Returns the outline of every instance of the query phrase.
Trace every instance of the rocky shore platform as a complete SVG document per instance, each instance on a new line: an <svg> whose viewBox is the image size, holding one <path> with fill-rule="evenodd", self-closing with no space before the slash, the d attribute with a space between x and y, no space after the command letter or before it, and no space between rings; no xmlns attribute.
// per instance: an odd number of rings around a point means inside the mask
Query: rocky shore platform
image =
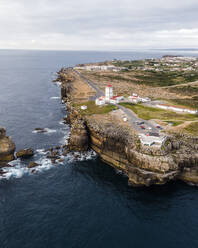
<svg viewBox="0 0 198 248"><path fill-rule="evenodd" d="M72 69L63 69L59 71L57 80L61 82L61 88L62 100L65 103L69 113L65 120L71 125L71 135L69 141L70 150L84 151L91 148L98 154L103 161L117 169L122 171L128 178L128 183L133 186L140 186L161 185L173 180L181 180L191 185L198 185L198 137L193 137L186 135L169 135L165 143L160 147L151 147L142 145L136 131L127 126L113 120L109 117L112 113L98 114L93 113L84 114L78 105L90 100L90 96L95 94L93 90L81 79L76 75ZM87 91L83 91L79 85L89 88Z"/></svg>

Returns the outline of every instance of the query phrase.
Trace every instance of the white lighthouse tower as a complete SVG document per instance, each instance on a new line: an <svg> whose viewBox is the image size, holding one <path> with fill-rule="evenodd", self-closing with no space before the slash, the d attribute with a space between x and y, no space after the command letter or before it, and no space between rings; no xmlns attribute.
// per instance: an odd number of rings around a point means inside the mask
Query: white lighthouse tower
<svg viewBox="0 0 198 248"><path fill-rule="evenodd" d="M110 101L110 100L113 96L113 90L112 85L107 85L105 88L105 99L106 101Z"/></svg>

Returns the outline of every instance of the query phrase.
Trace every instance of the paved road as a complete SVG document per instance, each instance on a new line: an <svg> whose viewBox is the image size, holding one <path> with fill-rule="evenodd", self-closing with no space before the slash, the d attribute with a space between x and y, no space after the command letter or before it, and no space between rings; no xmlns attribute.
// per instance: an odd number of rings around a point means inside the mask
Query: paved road
<svg viewBox="0 0 198 248"><path fill-rule="evenodd" d="M73 69L73 71L83 79L92 89L96 91L96 95L92 97L90 97L90 100L94 100L102 96L104 96L104 92L97 87L94 83L89 80L83 75L79 72Z"/></svg>
<svg viewBox="0 0 198 248"><path fill-rule="evenodd" d="M146 121L137 117L130 109L126 108L123 106L116 104L117 107L123 111L126 115L130 123L135 130L139 133L143 133L145 134L149 132L154 133L159 133L159 129L154 126L153 124L148 121ZM78 75L92 88L96 91L96 95L90 98L90 100L94 100L99 97L104 96L104 92L97 87L94 83L89 80L83 75L79 72L73 69L74 72ZM144 129L142 129L139 124L138 126L137 123L138 122L143 122L145 123L141 125L146 128Z"/></svg>
<svg viewBox="0 0 198 248"><path fill-rule="evenodd" d="M130 109L123 107L125 106L117 105L127 116L131 125L132 125L135 130L139 133L146 133L150 132L155 133L159 133L159 129L154 126L153 124L148 121L138 118ZM137 122L144 122L144 124L141 124L146 128L144 129L143 129L140 127L142 125L138 125L137 126Z"/></svg>

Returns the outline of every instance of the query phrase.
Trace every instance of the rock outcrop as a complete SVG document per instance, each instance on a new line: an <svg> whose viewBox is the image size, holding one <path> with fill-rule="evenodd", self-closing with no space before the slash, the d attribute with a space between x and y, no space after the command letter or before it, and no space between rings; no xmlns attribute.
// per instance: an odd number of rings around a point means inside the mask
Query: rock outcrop
<svg viewBox="0 0 198 248"><path fill-rule="evenodd" d="M33 149L29 148L27 149L23 149L17 152L16 155L17 158L25 158L23 159L28 158L34 155L34 153Z"/></svg>
<svg viewBox="0 0 198 248"><path fill-rule="evenodd" d="M31 161L28 166L28 168L34 168L39 166L41 165L33 161Z"/></svg>
<svg viewBox="0 0 198 248"><path fill-rule="evenodd" d="M88 149L88 135L85 123L82 119L75 119L75 120L72 124L71 131L71 135L69 141L69 148L70 150L81 151L87 151Z"/></svg>
<svg viewBox="0 0 198 248"><path fill-rule="evenodd" d="M14 159L15 145L11 138L8 136L6 136L6 130L2 127L0 127L0 162L10 161Z"/></svg>

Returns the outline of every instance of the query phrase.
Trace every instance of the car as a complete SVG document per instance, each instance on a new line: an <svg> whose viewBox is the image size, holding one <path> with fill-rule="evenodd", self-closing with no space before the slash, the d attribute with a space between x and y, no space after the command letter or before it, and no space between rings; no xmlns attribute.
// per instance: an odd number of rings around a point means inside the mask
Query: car
<svg viewBox="0 0 198 248"><path fill-rule="evenodd" d="M141 125L140 127L141 129L145 129L145 127Z"/></svg>
<svg viewBox="0 0 198 248"><path fill-rule="evenodd" d="M150 130L152 130L152 128L150 127L147 128Z"/></svg>
<svg viewBox="0 0 198 248"><path fill-rule="evenodd" d="M160 129L162 127L158 125L155 127Z"/></svg>

